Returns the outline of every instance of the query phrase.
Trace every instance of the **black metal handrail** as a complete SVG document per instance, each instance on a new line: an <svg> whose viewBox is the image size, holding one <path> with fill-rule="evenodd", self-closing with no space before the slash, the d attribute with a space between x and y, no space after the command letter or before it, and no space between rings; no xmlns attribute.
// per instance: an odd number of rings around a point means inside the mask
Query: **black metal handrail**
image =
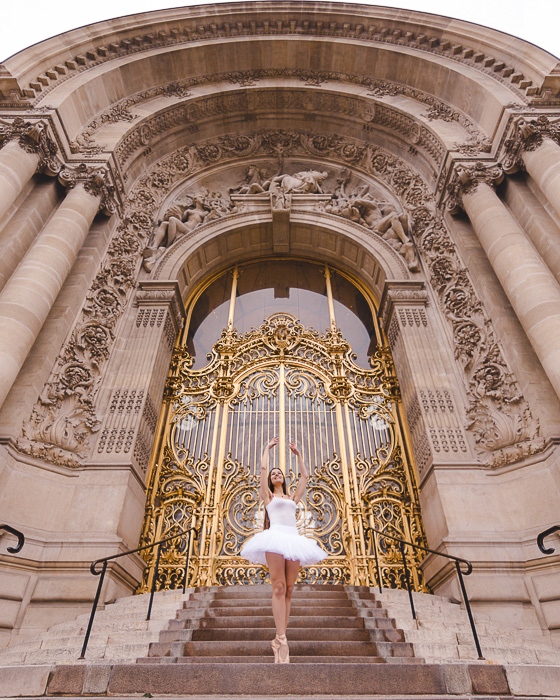
<svg viewBox="0 0 560 700"><path fill-rule="evenodd" d="M187 584L189 563L193 538L193 534L198 533L194 524L193 526L173 535L153 543L128 551L96 560L90 565L90 570L93 575L100 577L90 616L82 649L79 659L84 659L88 644L100 596L108 562L125 556L156 547L157 548L156 560L151 589L148 610L146 620L150 620L154 595L156 590L161 549L162 545L186 534L188 538L186 550L185 571L183 579L183 594L185 593ZM100 572L96 568L97 564L102 564L102 568Z"/></svg>
<svg viewBox="0 0 560 700"><path fill-rule="evenodd" d="M16 529L11 526L4 524L0 524L0 530L3 530L15 536L18 540L17 545L13 546L8 546L7 551L14 554L19 552L23 548L25 541L25 537L23 533Z"/></svg>
<svg viewBox="0 0 560 700"><path fill-rule="evenodd" d="M454 561L457 572L465 606L467 612L476 649L480 660L484 659L481 649L471 608L468 598L463 578L463 575L471 575L473 568L471 562L461 558L439 552L385 533L373 527L365 527L365 531L371 533L373 544L379 590L382 594L382 583L377 546L377 541L374 533L377 533L383 537L388 538L399 542L409 600L413 619L417 620L412 593L409 571L406 559L405 546L407 545L415 549L420 550L442 557L449 559ZM465 564L466 572L461 570L461 564Z"/></svg>
<svg viewBox="0 0 560 700"><path fill-rule="evenodd" d="M547 548L544 544L544 538L556 532L560 531L560 525L556 525L551 527L544 531L539 534L537 538L537 543L540 550L543 554L551 554L556 550L552 547Z"/></svg>

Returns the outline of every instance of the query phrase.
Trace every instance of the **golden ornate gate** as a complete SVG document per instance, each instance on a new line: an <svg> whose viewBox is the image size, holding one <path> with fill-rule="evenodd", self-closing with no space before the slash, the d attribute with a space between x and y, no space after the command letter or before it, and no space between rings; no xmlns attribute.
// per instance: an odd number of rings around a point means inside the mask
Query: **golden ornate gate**
<svg viewBox="0 0 560 700"><path fill-rule="evenodd" d="M370 358L371 369L362 369L353 362L353 351L334 324L325 335L305 327L289 313L274 313L261 327L239 335L230 322L213 348L209 364L204 369L192 370L192 358L183 346L175 352L167 385L161 442L150 478L147 511L142 544L166 537L194 523L198 527L188 574L189 586L263 582L267 569L238 557L244 540L263 527L263 509L258 497L260 456L263 444L276 434L285 448L291 439L299 446L310 471L307 493L298 510L299 531L316 539L331 555L322 563L302 570L301 581L374 585L378 581L367 524L390 534L425 545L413 472L407 460L401 428L398 387L389 351L379 348ZM175 588L183 583L186 540L181 538L161 555L158 588ZM394 542L381 536L378 541L383 586L403 587L402 555ZM279 466L287 476L288 486L294 488L297 477L289 450L273 450L271 466ZM415 553L408 553L415 588L424 588ZM150 586L154 559L150 559L143 588Z"/></svg>

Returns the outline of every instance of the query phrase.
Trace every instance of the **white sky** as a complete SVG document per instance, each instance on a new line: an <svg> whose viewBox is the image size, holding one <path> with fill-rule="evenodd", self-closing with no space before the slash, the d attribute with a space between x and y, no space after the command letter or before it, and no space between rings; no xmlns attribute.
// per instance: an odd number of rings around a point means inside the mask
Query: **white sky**
<svg viewBox="0 0 560 700"><path fill-rule="evenodd" d="M0 60L4 60L13 54L33 44L60 33L91 23L125 15L178 6L171 0L49 0L4 0L0 20ZM560 4L556 0L402 0L398 2L361 2L360 4L395 7L416 10L449 16L485 25L525 39L545 49L556 56L560 56ZM203 0L199 0L185 5L211 4ZM299 0L303 3L314 0Z"/></svg>

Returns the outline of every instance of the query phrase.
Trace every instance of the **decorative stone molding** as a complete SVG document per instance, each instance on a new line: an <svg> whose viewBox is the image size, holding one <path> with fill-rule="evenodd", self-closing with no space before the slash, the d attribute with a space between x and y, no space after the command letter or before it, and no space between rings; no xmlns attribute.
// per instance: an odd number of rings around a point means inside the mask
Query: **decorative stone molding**
<svg viewBox="0 0 560 700"><path fill-rule="evenodd" d="M320 92L312 93L299 89L278 89L265 89L228 93L221 93L189 100L160 111L146 120L126 136L116 149L117 159L122 169L126 171L126 163L137 152L145 149L147 143L175 126L187 123L194 126L211 118L226 114L263 112L289 109L307 114L328 113L346 116L351 119L363 119L366 111L368 129L373 125L393 131L414 143L417 148L424 150L432 162L434 168L439 169L447 152L444 143L432 130L400 110L380 102L374 106L373 117L370 112L371 102L366 98L349 95ZM93 140L93 128L89 125L78 137L84 152L97 153L97 146ZM479 142L485 138L468 120L464 119L464 125L471 137ZM364 85L371 84L373 80L364 78ZM428 96L414 94L414 98L423 97L428 101ZM274 74L280 71L267 71Z"/></svg>
<svg viewBox="0 0 560 700"><path fill-rule="evenodd" d="M30 122L19 116L8 122L0 120L0 149L8 142L16 139L23 150L29 153L36 153L39 157L37 172L41 172L54 178L62 168L62 162L59 155L57 144L49 133L48 125L43 121Z"/></svg>
<svg viewBox="0 0 560 700"><path fill-rule="evenodd" d="M461 163L457 164L447 187L447 195L446 205L452 214L456 214L463 206L463 196L473 193L477 188L480 183L485 183L492 187L498 186L504 180L504 174L500 165L483 163L479 161L473 165Z"/></svg>
<svg viewBox="0 0 560 700"><path fill-rule="evenodd" d="M548 138L560 145L560 114L550 115L542 114L535 118L530 118L526 116L517 116L512 122L510 134L504 143L504 154L501 161L504 172L508 174L512 174L525 167L523 160L523 153L530 151L534 151L540 147L544 138Z"/></svg>
<svg viewBox="0 0 560 700"><path fill-rule="evenodd" d="M137 35L120 39L115 34L101 37L86 51L48 68L22 89L18 99L27 98L35 103L59 84L79 73L109 61L162 47L187 45L192 42L205 42L220 41L224 38L278 36L334 37L373 44L405 46L418 52L441 56L469 67L507 86L520 97L540 95L540 91L513 61L506 61L479 50L476 46L470 47L436 35L430 35L428 29L413 22L397 21L386 24L384 18L352 15L344 22L325 11L324 20L310 19L292 11L272 6L268 12L253 12L247 19L237 15L236 21L217 21L215 15L209 20L202 17L170 18L169 22L154 22L137 27ZM558 91L552 83L547 89L546 96L549 101L558 96ZM0 95L0 105L4 99L14 100L14 89L9 96Z"/></svg>
<svg viewBox="0 0 560 700"><path fill-rule="evenodd" d="M101 269L88 295L87 302L55 369L25 427L20 449L58 463L78 466L87 454L90 437L100 426L95 411L95 400L104 367L114 339L113 329L127 304L141 264L142 252L151 234L157 213L169 191L179 183L201 171L219 163L221 167L255 157L323 159L356 169L385 183L399 198L410 219L410 230L430 275L430 279L453 331L456 356L463 367L468 400L469 430L473 433L479 454L488 466L508 464L544 448L538 425L507 366L488 317L476 296L466 270L460 264L456 249L442 220L436 215L432 196L423 180L404 163L376 146L341 136L306 132L262 131L251 134L220 137L209 142L195 143L179 150L161 160L139 180L128 196L122 218ZM389 285L388 289L397 296L383 300L381 312L390 339L397 320L388 310L394 308L398 294L413 295L407 303L419 310L426 306L427 294L420 283L407 283L402 287ZM137 296L140 311L143 302L141 292L158 293L142 283ZM412 315L411 323L424 324L424 317L420 313ZM87 341L91 334L100 338L94 343ZM204 224L189 235L196 235L204 228ZM148 298L146 306L153 304Z"/></svg>
<svg viewBox="0 0 560 700"><path fill-rule="evenodd" d="M402 309L404 315L401 320L406 326L410 320L410 325L421 325L426 326L427 322L424 308L428 303L428 294L425 288L425 283L421 281L417 282L408 281L406 282L393 282L389 281L385 285L379 307L378 314L381 324L386 329L390 327L398 307L402 306L407 308Z"/></svg>
<svg viewBox="0 0 560 700"><path fill-rule="evenodd" d="M135 306L139 308L135 326L160 326L166 317L165 311L169 311L169 317L173 325L173 341L182 327L185 313L178 284L173 281L168 282L160 281L143 281L139 283L135 298Z"/></svg>
<svg viewBox="0 0 560 700"><path fill-rule="evenodd" d="M474 436L476 448L485 466L494 467L506 466L545 449L545 441L540 435L540 428L507 365L501 346L496 337L491 322L475 292L467 271L462 265L443 220L420 206L412 215L417 244L430 273L430 281L439 299L441 307L452 328L455 356L462 368L468 401L467 412L468 423L466 427Z"/></svg>
<svg viewBox="0 0 560 700"><path fill-rule="evenodd" d="M100 198L99 211L109 216L117 212L121 207L117 197L117 189L113 183L110 173L105 168L96 168L81 162L78 166L66 167L58 173L58 179L61 184L68 189L73 189L77 184L82 184L87 192L93 196Z"/></svg>

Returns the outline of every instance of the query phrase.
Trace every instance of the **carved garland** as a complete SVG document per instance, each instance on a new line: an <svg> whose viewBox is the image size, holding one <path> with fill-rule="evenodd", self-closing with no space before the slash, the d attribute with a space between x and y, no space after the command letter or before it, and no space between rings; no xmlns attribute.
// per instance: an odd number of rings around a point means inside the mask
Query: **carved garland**
<svg viewBox="0 0 560 700"><path fill-rule="evenodd" d="M486 464L493 466L510 463L543 448L538 425L508 368L491 324L480 302L443 221L436 214L432 196L421 178L405 163L375 146L344 137L306 132L267 131L246 135L230 135L185 147L159 161L137 184L129 194L122 219L103 265L90 290L81 316L62 351L56 367L23 430L24 436L18 443L19 450L71 467L79 466L88 455L90 437L99 427L95 404L104 366L108 359L114 339L113 331L130 298L141 265L141 253L150 234L159 208L172 187L202 169L258 155L282 159L296 156L329 159L350 166L381 180L395 192L413 222L413 232L443 310L453 329L456 356L463 366L469 405L470 428Z"/></svg>
<svg viewBox="0 0 560 700"><path fill-rule="evenodd" d="M369 89L368 95L381 99L386 96L404 96L427 105L428 111L424 116L429 120L443 120L449 122L456 122L468 132L469 138L465 144L457 144L456 149L464 153L488 152L489 141L463 113L430 94L407 85L385 80L379 80L368 76L331 71L326 72L287 68L285 69L258 69L197 76L154 87L123 99L93 119L71 144L72 152L93 155L103 151L104 147L93 142L94 133L105 124L120 121L131 121L137 117L129 110L138 104L160 96L166 96L172 98L183 98L191 96L191 88L212 83L227 82L245 87L253 86L261 79L283 79L296 78L309 85L318 86L327 81L344 82L363 86ZM373 104L368 109L361 107L361 115L365 122L375 121L377 105ZM187 114L190 122L194 121L192 112ZM306 91L306 100L315 99ZM308 106L309 111L317 111L316 107Z"/></svg>

